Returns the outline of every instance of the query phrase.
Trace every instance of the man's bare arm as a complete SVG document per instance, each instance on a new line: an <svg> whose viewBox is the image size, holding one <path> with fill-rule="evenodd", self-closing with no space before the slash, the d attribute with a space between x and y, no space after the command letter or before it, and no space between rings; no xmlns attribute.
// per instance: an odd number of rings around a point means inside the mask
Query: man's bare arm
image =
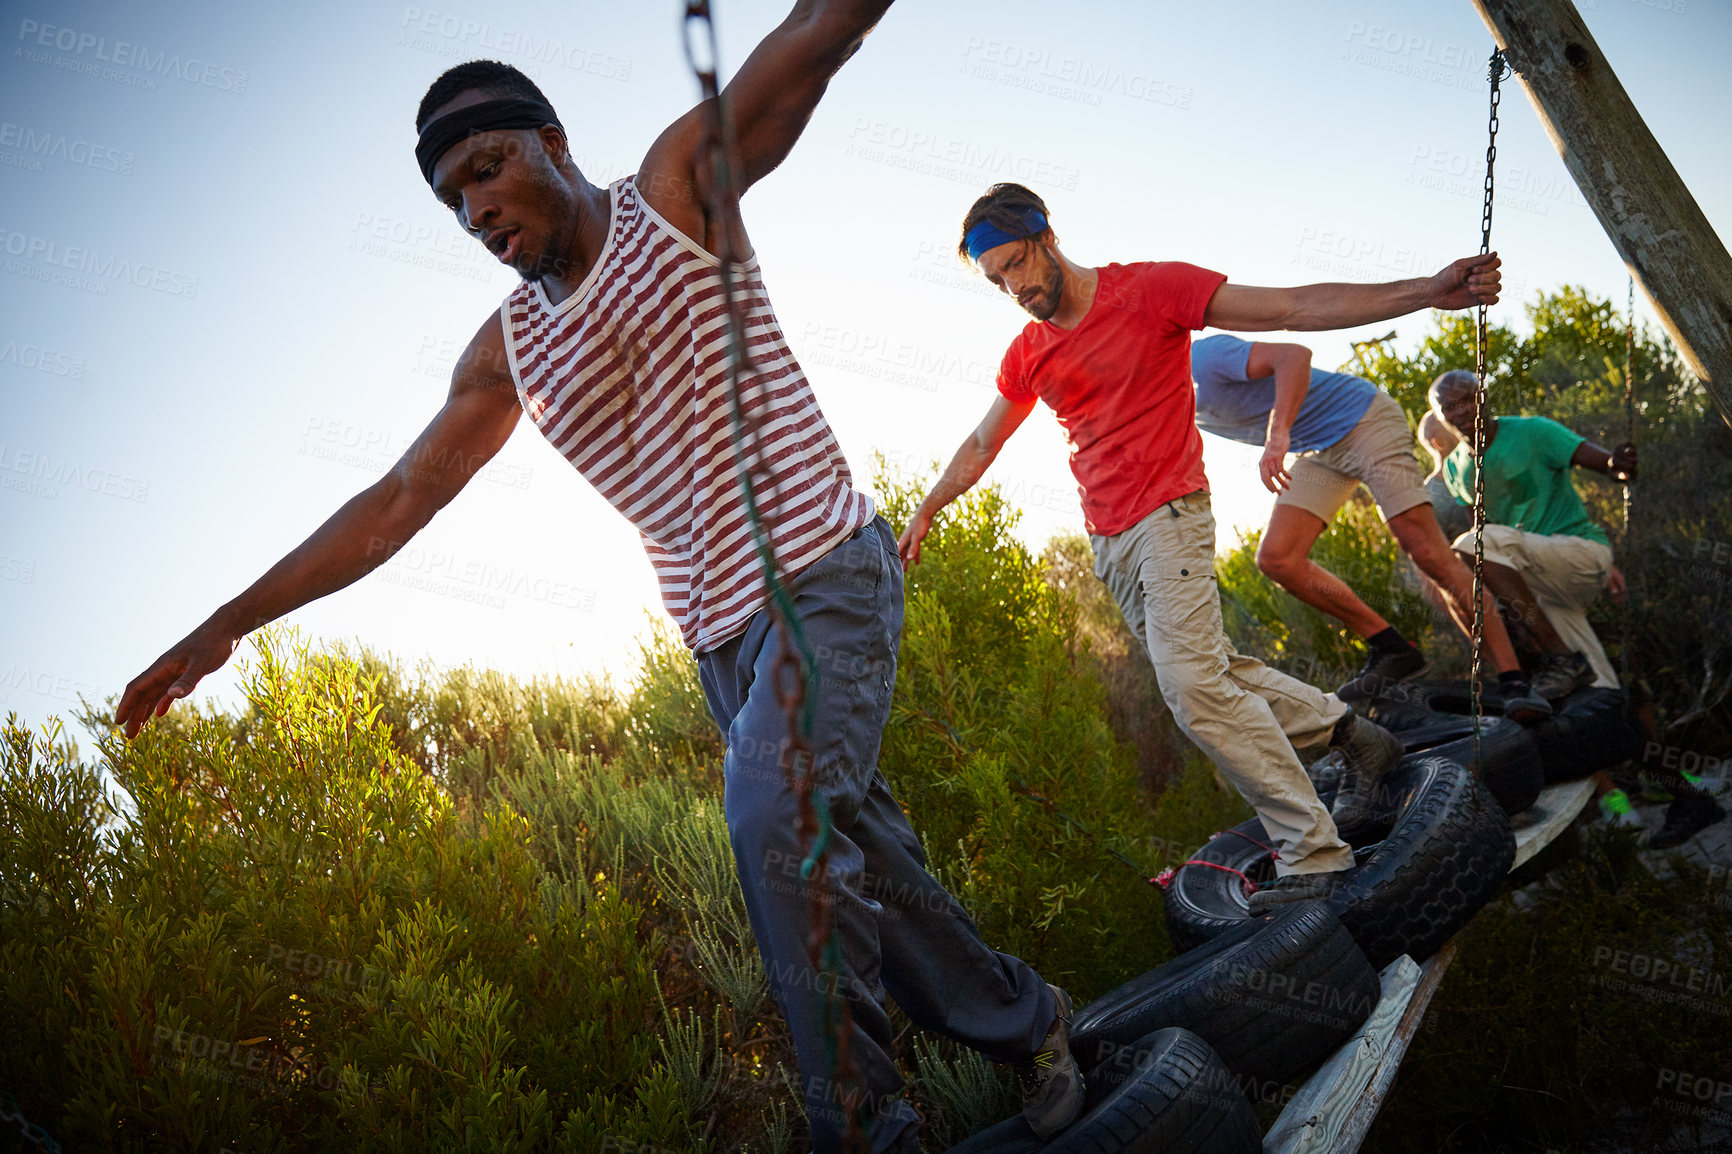
<svg viewBox="0 0 1732 1154"><path fill-rule="evenodd" d="M829 83L889 7L891 0L799 0L789 15L759 43L726 86L722 100L731 117L739 167L739 190L743 192L782 163L803 131ZM716 223L708 220L700 190L708 185L706 145L709 129L709 110L701 105L680 116L653 144L638 171L638 186L654 208L679 229L717 251Z"/></svg>
<svg viewBox="0 0 1732 1154"><path fill-rule="evenodd" d="M307 603L353 583L385 561L432 519L499 450L511 433L521 410L506 364L498 314L486 322L457 365L446 404L389 473L346 503L305 541L128 684L115 715L129 738L152 716L161 716L175 699L187 696L202 678L222 665L245 634Z"/></svg>
<svg viewBox="0 0 1732 1154"><path fill-rule="evenodd" d="M1204 314L1205 325L1235 331L1307 331L1346 328L1390 319L1425 308L1452 310L1496 303L1501 286L1501 263L1495 253L1460 259L1431 277L1377 284L1316 284L1291 288L1266 288L1228 283L1217 288Z"/></svg>
<svg viewBox="0 0 1732 1154"><path fill-rule="evenodd" d="M1004 444L1032 411L1035 402L1014 402L1002 396L996 398L986 417L962 444L942 475L924 499L899 539L899 551L906 565L918 564L921 544L938 512L949 503L972 488L995 459Z"/></svg>
<svg viewBox="0 0 1732 1154"><path fill-rule="evenodd" d="M1291 444L1291 431L1309 388L1312 359L1310 349L1295 343L1253 342L1247 358L1246 376L1249 381L1274 376L1275 394L1268 421L1264 453L1259 464L1260 478L1269 491L1278 493L1291 486L1291 477L1284 460Z"/></svg>
<svg viewBox="0 0 1732 1154"><path fill-rule="evenodd" d="M1636 479L1638 466L1637 451L1635 443L1626 441L1609 451L1593 443L1584 440L1577 448L1571 458L1571 465L1599 472L1621 483L1627 483Z"/></svg>

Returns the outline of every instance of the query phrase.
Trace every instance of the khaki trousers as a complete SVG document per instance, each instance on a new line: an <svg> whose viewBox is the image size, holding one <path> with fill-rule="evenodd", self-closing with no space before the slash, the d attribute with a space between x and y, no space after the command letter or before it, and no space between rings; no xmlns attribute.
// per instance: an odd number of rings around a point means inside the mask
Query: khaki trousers
<svg viewBox="0 0 1732 1154"><path fill-rule="evenodd" d="M1096 575L1108 585L1134 634L1149 652L1163 698L1182 731L1216 764L1256 811L1277 850L1277 875L1328 872L1352 866L1352 851L1341 839L1293 750L1323 743L1348 708L1339 699L1235 651L1225 635L1214 568L1215 524L1207 492L1198 491L1161 506L1130 528L1109 537L1092 536Z"/></svg>
<svg viewBox="0 0 1732 1154"><path fill-rule="evenodd" d="M1512 526L1487 524L1484 529L1484 559L1519 571L1554 629L1567 647L1585 654L1593 670L1595 687L1619 688L1617 675L1587 616L1587 609L1597 600L1608 581L1614 556L1609 546L1591 539L1572 535L1539 535ZM1467 557L1470 566L1474 547L1472 530L1455 539L1454 548Z"/></svg>

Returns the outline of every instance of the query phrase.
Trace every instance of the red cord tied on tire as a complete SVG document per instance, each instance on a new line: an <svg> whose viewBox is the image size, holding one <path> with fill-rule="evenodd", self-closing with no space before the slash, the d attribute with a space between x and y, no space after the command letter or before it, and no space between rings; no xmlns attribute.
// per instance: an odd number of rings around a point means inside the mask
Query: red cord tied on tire
<svg viewBox="0 0 1732 1154"><path fill-rule="evenodd" d="M1258 891L1258 884L1242 870L1225 866L1217 863L1192 857L1177 867L1168 867L1149 880L1164 890L1169 888L1180 869L1193 865L1216 869L1235 874L1240 878L1243 893L1248 897ZM1262 849L1272 860L1277 853L1268 845L1241 829L1234 828L1212 833L1207 841L1211 842L1227 834L1236 835Z"/></svg>

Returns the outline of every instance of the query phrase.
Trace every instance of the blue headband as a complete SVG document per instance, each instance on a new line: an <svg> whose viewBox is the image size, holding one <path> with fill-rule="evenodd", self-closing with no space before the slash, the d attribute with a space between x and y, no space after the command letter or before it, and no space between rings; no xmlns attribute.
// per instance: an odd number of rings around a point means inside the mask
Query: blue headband
<svg viewBox="0 0 1732 1154"><path fill-rule="evenodd" d="M970 258L977 263L984 252L999 245L1038 236L1048 229L1047 218L1038 210L1031 208L1024 211L1021 222L1028 231L1020 235L1010 234L989 221L982 220L969 230L965 242Z"/></svg>

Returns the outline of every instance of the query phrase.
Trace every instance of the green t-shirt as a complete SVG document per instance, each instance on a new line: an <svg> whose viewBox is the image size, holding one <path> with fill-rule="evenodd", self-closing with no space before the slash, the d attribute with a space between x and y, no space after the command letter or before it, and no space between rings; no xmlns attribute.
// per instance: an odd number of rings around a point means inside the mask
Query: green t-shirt
<svg viewBox="0 0 1732 1154"><path fill-rule="evenodd" d="M1561 424L1543 417L1500 417L1485 459L1486 523L1508 525L1536 534L1578 536L1610 545L1607 535L1588 516L1571 477L1571 458L1584 438ZM1445 462L1444 471L1450 491L1470 506L1473 500L1474 464L1466 441L1462 442Z"/></svg>

